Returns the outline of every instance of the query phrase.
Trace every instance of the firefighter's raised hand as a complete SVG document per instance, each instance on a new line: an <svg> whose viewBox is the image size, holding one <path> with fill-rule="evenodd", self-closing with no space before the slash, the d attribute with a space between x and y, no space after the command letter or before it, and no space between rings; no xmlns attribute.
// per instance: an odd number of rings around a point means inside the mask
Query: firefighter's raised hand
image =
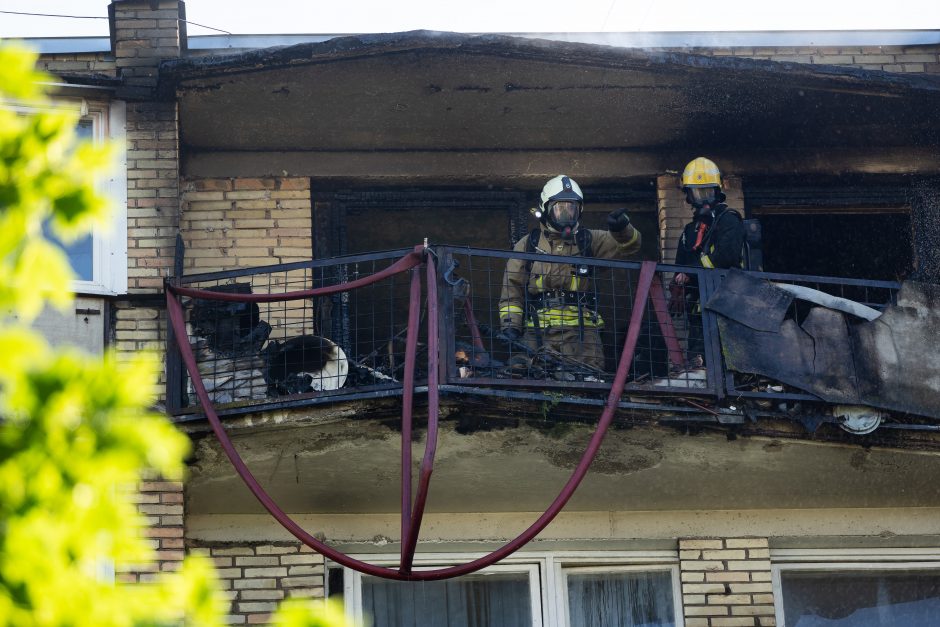
<svg viewBox="0 0 940 627"><path fill-rule="evenodd" d="M626 208L621 208L611 212L607 218L607 224L609 232L618 232L623 230L631 223Z"/></svg>

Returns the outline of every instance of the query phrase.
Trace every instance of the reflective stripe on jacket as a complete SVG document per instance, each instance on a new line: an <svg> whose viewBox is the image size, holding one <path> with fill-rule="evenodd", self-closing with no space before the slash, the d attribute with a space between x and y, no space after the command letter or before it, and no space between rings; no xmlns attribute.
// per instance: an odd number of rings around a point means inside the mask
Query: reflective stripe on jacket
<svg viewBox="0 0 940 627"><path fill-rule="evenodd" d="M506 266L499 305L500 326L522 329L525 323L525 308L528 300L534 300L542 292L561 291L589 292L594 288L590 276L577 276L575 264L533 260L530 271L526 271L527 261L520 259L509 259ZM604 259L621 259L638 254L641 244L641 234L629 224L624 230L613 233L602 230L592 230L592 257ZM583 309L580 321L577 306L566 306L543 310L545 321L541 312L537 312L540 327L553 326L575 326L583 322L587 326L602 326L603 322L595 312ZM578 244L573 240L566 241L556 234L542 230L537 249L550 255L579 256ZM527 248L528 234L513 247L515 252L525 252ZM528 326L533 326L534 322L528 321Z"/></svg>

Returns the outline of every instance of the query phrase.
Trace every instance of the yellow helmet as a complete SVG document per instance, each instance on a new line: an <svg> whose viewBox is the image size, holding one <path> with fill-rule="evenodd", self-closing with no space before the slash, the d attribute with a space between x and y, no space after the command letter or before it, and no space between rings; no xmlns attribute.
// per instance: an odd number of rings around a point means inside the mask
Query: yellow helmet
<svg viewBox="0 0 940 627"><path fill-rule="evenodd" d="M721 174L716 164L712 161L703 157L698 157L687 164L682 175L682 188L715 187L721 188Z"/></svg>

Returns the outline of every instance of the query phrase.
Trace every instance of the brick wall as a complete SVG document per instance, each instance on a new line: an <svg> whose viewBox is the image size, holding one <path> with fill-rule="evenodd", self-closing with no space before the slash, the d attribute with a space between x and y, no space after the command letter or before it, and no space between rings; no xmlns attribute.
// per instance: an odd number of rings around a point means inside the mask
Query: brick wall
<svg viewBox="0 0 940 627"><path fill-rule="evenodd" d="M119 581L133 583L153 581L157 572L176 570L184 558L183 487L181 482L150 481L141 483L137 490L129 496L137 503L138 510L145 516L147 526L144 531L152 547L156 552L156 562L145 567L137 566L115 574Z"/></svg>
<svg viewBox="0 0 940 627"><path fill-rule="evenodd" d="M209 555L216 567L223 589L232 603L227 621L230 624L259 624L268 622L269 616L281 600L292 597L324 597L325 564L324 558L307 547L298 543L237 543L215 544L197 543L190 546L191 551Z"/></svg>
<svg viewBox="0 0 940 627"><path fill-rule="evenodd" d="M925 45L923 46L873 46L817 47L746 47L681 49L677 51L710 56L731 56L810 64L840 65L892 72L940 73L940 45Z"/></svg>
<svg viewBox="0 0 940 627"><path fill-rule="evenodd" d="M767 627L776 625L771 577L771 567L768 540L764 538L724 538L720 539L679 539L679 548L685 627Z"/></svg>
<svg viewBox="0 0 940 627"><path fill-rule="evenodd" d="M157 83L159 62L180 56L180 17L183 12L181 2L177 0L114 0L111 5L113 9L113 20L111 26L115 64L124 83L118 93L119 97L140 100L152 98Z"/></svg>
<svg viewBox="0 0 940 627"><path fill-rule="evenodd" d="M179 226L177 112L174 104L156 103L151 104L132 103L127 108L128 208L128 278L130 291L160 291L164 277L172 271L175 248L175 239Z"/></svg>
<svg viewBox="0 0 940 627"><path fill-rule="evenodd" d="M184 182L182 196L183 212L181 230L186 250L183 264L187 273L251 267L306 260L312 257L312 235L310 185L309 178L246 178L242 179L201 179Z"/></svg>
<svg viewBox="0 0 940 627"><path fill-rule="evenodd" d="M113 57L108 53L82 53L47 55L42 56L37 64L37 68L54 74L59 73L75 74L86 73L92 73L114 75L116 71L116 64Z"/></svg>

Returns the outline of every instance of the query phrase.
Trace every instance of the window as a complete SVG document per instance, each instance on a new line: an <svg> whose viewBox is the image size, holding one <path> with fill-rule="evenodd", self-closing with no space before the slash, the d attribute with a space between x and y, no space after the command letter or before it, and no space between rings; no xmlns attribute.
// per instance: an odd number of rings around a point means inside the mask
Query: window
<svg viewBox="0 0 940 627"><path fill-rule="evenodd" d="M330 596L335 596L341 580L347 611L359 620L368 619L374 627L416 627L426 625L446 627L589 627L613 625L628 627L679 627L682 623L678 572L674 552L653 552L642 554L586 553L517 555L483 571L455 579L431 582L397 582L372 577L338 567L329 570ZM469 561L470 557L449 555L419 565L428 568Z"/></svg>
<svg viewBox="0 0 940 627"><path fill-rule="evenodd" d="M602 627L617 625L624 627L675 626L675 600L671 584L672 574L668 571L655 571L631 569L612 569L608 568L572 568L563 570L566 581L568 620L569 627Z"/></svg>
<svg viewBox="0 0 940 627"><path fill-rule="evenodd" d="M537 599L532 598L533 590L538 590L536 567L531 566L521 569L497 567L456 579L428 582L399 582L365 576L361 577L361 607L363 615L370 616L374 627L422 627L429 625L444 627L489 627L536 626L542 624L538 613L532 611L538 607Z"/></svg>
<svg viewBox="0 0 940 627"><path fill-rule="evenodd" d="M89 100L82 98L63 98L55 101L53 107L77 111L80 117L76 131L79 138L98 142L111 141L115 144L116 161L113 171L106 173L106 178L96 181L99 191L113 202L113 221L109 228L98 228L89 236L63 246L77 278L73 287L77 293L106 295L127 293L127 173L125 139L125 107L122 101ZM29 104L8 105L11 109L25 113L37 111L37 107ZM46 236L51 238L51 233L44 229Z"/></svg>
<svg viewBox="0 0 940 627"><path fill-rule="evenodd" d="M780 564L774 566L774 584L777 601L777 623L783 627L875 627L901 625L908 627L925 627L940 624L940 562L890 561L859 561L849 562ZM910 559L911 555L877 555L878 560ZM848 557L874 557L857 551ZM919 551L918 557L923 557L926 551Z"/></svg>

